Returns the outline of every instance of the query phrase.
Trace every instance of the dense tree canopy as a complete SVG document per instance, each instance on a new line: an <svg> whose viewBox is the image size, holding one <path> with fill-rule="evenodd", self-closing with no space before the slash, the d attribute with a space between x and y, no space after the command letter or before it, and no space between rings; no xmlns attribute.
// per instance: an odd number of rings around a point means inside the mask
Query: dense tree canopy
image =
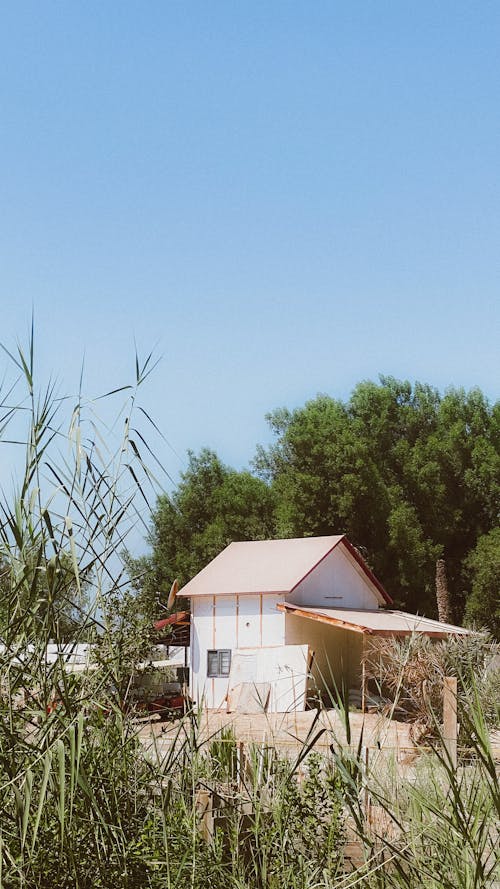
<svg viewBox="0 0 500 889"><path fill-rule="evenodd" d="M365 381L357 385L347 403L322 395L295 411L278 410L268 416L277 443L259 451L254 465L259 475L272 484L276 497L276 535L295 536L345 532L364 554L399 606L435 614L434 579L436 558L445 558L456 619L462 616L467 581L464 572L464 560L479 538L497 524L500 499L500 403L492 408L480 391L448 390L443 397L433 387L382 377L379 384Z"/></svg>
<svg viewBox="0 0 500 889"><path fill-rule="evenodd" d="M500 639L500 527L496 527L488 534L481 537L476 546L466 560L466 567L469 573L471 589L471 594L467 600L466 613L467 618L479 626L488 626L498 639Z"/></svg>
<svg viewBox="0 0 500 889"><path fill-rule="evenodd" d="M159 600L165 603L172 581L177 577L181 586L233 540L263 539L274 536L274 503L272 491L266 483L248 472L239 472L224 465L213 451L205 449L197 456L190 452L188 468L182 475L180 484L172 496L163 495L159 497L152 518L148 542L151 548L150 554L139 559L128 558L129 572L136 588L154 610Z"/></svg>
<svg viewBox="0 0 500 889"><path fill-rule="evenodd" d="M468 594L473 590L468 616L493 626L492 610L481 606L485 596L495 597L493 573L480 582L482 558L493 559L500 507L500 403L491 406L479 390L450 389L443 395L430 386L381 376L379 383L359 382L346 402L322 394L296 410L278 409L267 416L276 440L269 448L258 448L253 473L236 471L224 465L212 450L189 455L189 464L174 495L160 497L152 517L149 555L139 560L128 559L135 586L150 601L166 596L174 576L184 583L232 540L346 533L357 546L400 607L436 616L435 575L437 558L445 560L455 619L462 620Z"/></svg>

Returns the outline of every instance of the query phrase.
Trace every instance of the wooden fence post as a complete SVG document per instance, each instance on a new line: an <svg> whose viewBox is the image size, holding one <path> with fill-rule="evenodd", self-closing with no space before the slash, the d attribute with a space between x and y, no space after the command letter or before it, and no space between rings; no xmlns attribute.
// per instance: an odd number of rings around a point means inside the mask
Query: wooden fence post
<svg viewBox="0 0 500 889"><path fill-rule="evenodd" d="M457 681L456 677L445 677L443 684L443 735L444 745L453 768L457 768Z"/></svg>
<svg viewBox="0 0 500 889"><path fill-rule="evenodd" d="M200 819L200 829L203 837L206 842L210 842L213 836L213 794L206 790L198 790L196 793L196 807L198 815Z"/></svg>
<svg viewBox="0 0 500 889"><path fill-rule="evenodd" d="M364 761L365 771L364 780L365 784L364 791L364 811L365 817L368 823L370 823L371 808L370 803L370 797L368 787L369 759L369 748L367 745L362 752Z"/></svg>
<svg viewBox="0 0 500 889"><path fill-rule="evenodd" d="M361 712L366 713L367 694L367 690L366 667L364 657L364 650L363 653L362 669L361 684Z"/></svg>
<svg viewBox="0 0 500 889"><path fill-rule="evenodd" d="M246 757L245 746L244 742L240 740L237 744L237 776L239 789L240 791L244 788L245 784L246 770Z"/></svg>

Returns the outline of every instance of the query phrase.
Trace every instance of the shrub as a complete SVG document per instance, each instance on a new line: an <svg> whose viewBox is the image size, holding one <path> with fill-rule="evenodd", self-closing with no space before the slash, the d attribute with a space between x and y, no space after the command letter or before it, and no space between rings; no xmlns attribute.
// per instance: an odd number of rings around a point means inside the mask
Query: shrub
<svg viewBox="0 0 500 889"><path fill-rule="evenodd" d="M500 646L485 632L436 641L416 634L401 640L394 638L372 640L365 656L365 676L381 694L389 699L387 710L396 712L413 723L412 733L415 740L420 741L436 736L439 724L442 720L443 680L445 676L455 676L458 681L458 721L462 724L464 736L467 722L464 718L464 713L470 705L472 677L488 726L498 726L500 707L500 669L498 665Z"/></svg>

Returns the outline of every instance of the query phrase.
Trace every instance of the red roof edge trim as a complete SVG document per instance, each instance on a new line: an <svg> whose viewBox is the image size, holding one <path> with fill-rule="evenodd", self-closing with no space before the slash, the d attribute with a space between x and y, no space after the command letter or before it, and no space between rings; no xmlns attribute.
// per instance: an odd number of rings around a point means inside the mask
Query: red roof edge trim
<svg viewBox="0 0 500 889"><path fill-rule="evenodd" d="M343 536L338 539L328 551L308 570L304 576L299 579L287 594L293 593L297 586L305 580L331 553L340 542L343 542L344 538Z"/></svg>
<svg viewBox="0 0 500 889"><path fill-rule="evenodd" d="M156 630L160 630L167 626L184 625L189 622L189 617L190 613L187 611L180 612L174 613L168 617L154 622L154 627Z"/></svg>
<svg viewBox="0 0 500 889"><path fill-rule="evenodd" d="M344 534L341 541L352 556L372 583L377 589L388 605L393 605L393 600L389 595L368 566L358 551Z"/></svg>

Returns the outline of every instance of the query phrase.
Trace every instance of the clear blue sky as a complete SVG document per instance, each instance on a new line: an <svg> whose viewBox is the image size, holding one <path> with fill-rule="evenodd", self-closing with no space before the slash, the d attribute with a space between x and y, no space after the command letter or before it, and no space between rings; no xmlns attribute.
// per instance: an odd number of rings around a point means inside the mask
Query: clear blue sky
<svg viewBox="0 0 500 889"><path fill-rule="evenodd" d="M496 2L309 2L19 2L2 5L0 24L0 286L2 342L25 338L34 304L41 366L58 374L66 391L74 390L85 348L88 392L126 382L133 368L134 336L142 352L154 347L164 358L147 389L146 404L179 453L209 444L229 463L242 467L253 455L256 442L269 438L264 413L280 405L296 406L321 391L345 398L358 380L383 373L445 385L481 386L492 399L499 396L500 177L500 4ZM167 466L175 476L182 463L165 451Z"/></svg>

